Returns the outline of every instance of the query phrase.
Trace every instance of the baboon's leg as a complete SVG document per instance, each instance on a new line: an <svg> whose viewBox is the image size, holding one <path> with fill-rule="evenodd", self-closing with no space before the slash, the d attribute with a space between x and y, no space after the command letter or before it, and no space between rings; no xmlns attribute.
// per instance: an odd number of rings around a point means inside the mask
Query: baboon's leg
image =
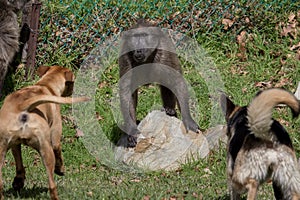
<svg viewBox="0 0 300 200"><path fill-rule="evenodd" d="M176 83L176 87L174 87L176 96L177 98L181 113L183 122L187 131L192 130L190 131L196 132L196 133L200 131L200 129L198 125L193 119L191 116L189 104L189 94L187 86L183 77L177 77Z"/></svg>
<svg viewBox="0 0 300 200"><path fill-rule="evenodd" d="M139 133L136 122L136 116L137 96L137 90L132 94L130 93L132 93L130 89L130 81L128 80L124 80L120 85L120 96L121 110L124 121L124 125L123 130L127 135L126 134L127 140L127 147L135 147L136 145L137 136Z"/></svg>

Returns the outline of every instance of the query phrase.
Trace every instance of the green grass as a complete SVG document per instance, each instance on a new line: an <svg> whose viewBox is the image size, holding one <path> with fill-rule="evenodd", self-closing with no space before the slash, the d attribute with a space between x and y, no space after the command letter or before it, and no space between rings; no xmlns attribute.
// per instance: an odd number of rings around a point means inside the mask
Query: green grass
<svg viewBox="0 0 300 200"><path fill-rule="evenodd" d="M55 176L60 199L216 199L223 200L228 199L226 176L226 153L224 143L220 149L213 150L206 159L191 161L175 171L169 172L164 171L135 173L117 170L102 164L103 160L93 156L86 147L84 137L76 139L70 106L63 106L62 113L64 117L63 128L63 152L66 168L66 175L62 177ZM286 24L292 11L279 8L278 13L267 12L268 16L263 18L262 12L250 12L250 19L257 23L257 28L241 26L227 32L223 30L221 26L213 28L208 34L199 27L187 31L212 58L220 74L225 86L225 91L237 104L244 105L248 104L257 91L264 88L279 86L294 92L296 85L300 79L300 64L296 57L297 51L289 48L300 40L281 35L280 23ZM74 35L64 32L59 32L63 26L78 25L80 32L87 27L86 23L79 25L87 11L84 6L72 4L70 8L59 3L60 1L45 2L46 7L41 19L47 21L40 33L37 64L58 64L72 68L75 72L77 68L93 46L86 45L90 40L97 41L95 37L88 38L91 33L86 31L80 35L75 31ZM47 177L39 156L34 150L24 146L23 151L24 162L27 170L25 187L20 194L13 191L11 185L15 172L13 159L10 151L6 158L6 163L3 169L4 188L7 199L48 199L49 197ZM95 95L95 115L102 130L110 140L114 141L120 132L117 128L110 105L113 94L112 87L116 86L118 79L118 71L117 60L112 60L101 75ZM197 121L201 127L208 128L210 123L211 107L208 94L208 88L203 78L191 63L181 58L185 77L191 85L195 93L195 98L198 102L199 117ZM153 107L158 108L161 104L158 87L152 85L143 87L140 91L140 100L138 106L138 117L141 121ZM290 111L285 108L279 108L273 115L284 124L291 136L298 156L300 151L300 138L299 133L300 119L292 120ZM245 58L241 58L239 46L235 38L240 34L240 30L246 30L248 34L245 44ZM34 83L34 81L24 81L22 70L14 75L15 89ZM265 184L260 190L259 199L269 199L273 198L270 184ZM74 22L61 21L61 15L71 16L73 7L78 9L78 15L70 17ZM113 34L107 24L114 27L115 23L107 19L101 32ZM93 17L101 14L101 10L93 9ZM70 35L77 39L70 43L66 42ZM129 23L120 19L119 26ZM177 1L177 7L187 1ZM95 147L99 152L103 147ZM166 19L161 16L154 16L160 19ZM136 9L130 3L130 9ZM185 33L184 27L180 31ZM297 17L298 28L300 23ZM59 26L54 24L59 21Z"/></svg>

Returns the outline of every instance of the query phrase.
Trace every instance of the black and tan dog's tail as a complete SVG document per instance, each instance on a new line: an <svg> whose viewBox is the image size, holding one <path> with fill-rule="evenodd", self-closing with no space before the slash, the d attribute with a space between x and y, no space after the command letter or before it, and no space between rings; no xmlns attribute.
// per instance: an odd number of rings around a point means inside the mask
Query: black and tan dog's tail
<svg viewBox="0 0 300 200"><path fill-rule="evenodd" d="M28 99L21 104L19 105L19 109L25 111L31 111L36 107L41 104L48 103L66 104L70 104L75 103L88 101L91 100L87 97L78 97L74 98L70 97L63 97L48 95L41 95Z"/></svg>
<svg viewBox="0 0 300 200"><path fill-rule="evenodd" d="M273 122L272 115L272 110L276 105L280 104L284 104L290 107L292 111L294 117L298 116L300 112L300 103L298 99L291 93L283 89L274 88L272 89L268 89L264 91L258 93L256 97L252 101L248 107L248 122L249 128L254 134L257 137L269 140L272 140L273 136L270 132L271 126Z"/></svg>

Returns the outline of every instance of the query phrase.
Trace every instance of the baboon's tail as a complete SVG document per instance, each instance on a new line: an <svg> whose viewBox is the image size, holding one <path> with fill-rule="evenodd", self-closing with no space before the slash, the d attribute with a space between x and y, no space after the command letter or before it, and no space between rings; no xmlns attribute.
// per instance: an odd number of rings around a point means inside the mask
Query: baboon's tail
<svg viewBox="0 0 300 200"><path fill-rule="evenodd" d="M273 122L272 115L272 110L276 105L281 104L285 104L291 108L294 117L298 116L300 112L300 103L294 95L286 90L277 88L272 88L274 89L269 89L261 92L256 95L248 107L248 124L250 129L256 137L264 138L262 139L272 140L273 136L270 132L271 126Z"/></svg>
<svg viewBox="0 0 300 200"><path fill-rule="evenodd" d="M74 98L70 97L63 97L48 95L38 95L40 96L33 97L29 99L28 99L21 104L19 106L20 110L27 111L31 111L37 106L41 104L48 103L67 104L73 104L71 103L83 102L91 100L87 97L78 97Z"/></svg>

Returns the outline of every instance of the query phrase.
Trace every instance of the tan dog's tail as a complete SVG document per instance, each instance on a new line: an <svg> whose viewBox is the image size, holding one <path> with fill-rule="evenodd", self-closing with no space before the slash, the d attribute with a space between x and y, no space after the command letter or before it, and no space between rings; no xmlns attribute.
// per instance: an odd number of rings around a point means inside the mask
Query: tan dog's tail
<svg viewBox="0 0 300 200"><path fill-rule="evenodd" d="M87 97L78 97L74 98L70 97L61 97L49 95L41 95L28 99L25 101L20 105L19 104L19 109L23 111L31 111L37 106L41 104L48 103L66 104L70 104L80 102L90 101L88 100L91 100Z"/></svg>
<svg viewBox="0 0 300 200"><path fill-rule="evenodd" d="M271 126L273 122L272 115L272 110L276 105L281 104L285 104L291 108L294 117L298 116L300 112L300 103L294 95L286 90L277 88L272 88L274 89L269 89L261 92L257 94L257 95L252 101L248 107L248 123L250 130L254 133L256 137L258 137L269 140L272 140L273 136L270 132Z"/></svg>

